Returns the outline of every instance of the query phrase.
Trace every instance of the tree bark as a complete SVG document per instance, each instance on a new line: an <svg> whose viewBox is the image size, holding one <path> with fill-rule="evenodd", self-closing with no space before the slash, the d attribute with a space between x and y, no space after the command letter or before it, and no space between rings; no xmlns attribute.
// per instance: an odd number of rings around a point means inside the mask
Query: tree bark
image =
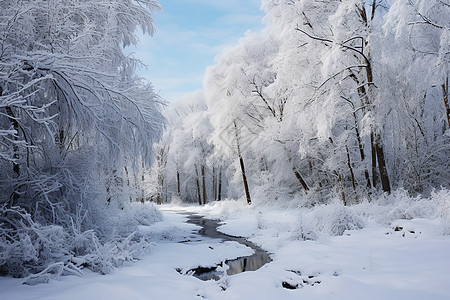
<svg viewBox="0 0 450 300"><path fill-rule="evenodd" d="M449 94L449 82L448 77L447 77L445 82L442 85L442 89L444 105L446 113L448 128L450 128L450 106L448 94Z"/></svg>
<svg viewBox="0 0 450 300"><path fill-rule="evenodd" d="M381 181L383 191L389 193L391 192L390 182L389 179L385 162L384 153L379 141L379 137L377 137L375 141L375 146L377 157L379 170Z"/></svg>
<svg viewBox="0 0 450 300"><path fill-rule="evenodd" d="M372 131L370 135L371 145L371 154L372 172L372 185L375 189L378 181L377 170L377 163L375 145L374 134Z"/></svg>
<svg viewBox="0 0 450 300"><path fill-rule="evenodd" d="M142 160L141 165L141 172L142 170L141 178L141 182L140 186L141 194L140 202L143 204L145 201L145 192L144 188L145 176L145 165L144 160Z"/></svg>
<svg viewBox="0 0 450 300"><path fill-rule="evenodd" d="M178 168L177 170L177 174L176 172L177 180L177 193L180 198L181 196L181 191L180 178L180 174Z"/></svg>
<svg viewBox="0 0 450 300"><path fill-rule="evenodd" d="M345 193L343 184L342 179L342 177L339 173L338 177L338 181L340 189L341 197L341 198L343 202L344 206L347 206Z"/></svg>
<svg viewBox="0 0 450 300"><path fill-rule="evenodd" d="M217 200L217 184L216 173L216 169L213 165L212 174L212 178L213 194L213 200Z"/></svg>
<svg viewBox="0 0 450 300"><path fill-rule="evenodd" d="M248 205L249 204L251 204L251 199L248 185L245 171L244 162L242 156L239 157L239 158L241 170L242 172L243 181L245 192L246 197Z"/></svg>
<svg viewBox="0 0 450 300"><path fill-rule="evenodd" d="M295 168L296 167L293 167L294 175L295 175L297 179L300 183L305 191L306 194L309 190L309 188L304 180L300 174Z"/></svg>
<svg viewBox="0 0 450 300"><path fill-rule="evenodd" d="M200 183L199 176L198 172L197 165L194 165L196 174L196 179L197 193L199 205L203 205L202 204L200 189Z"/></svg>
<svg viewBox="0 0 450 300"><path fill-rule="evenodd" d="M355 111L354 105L350 100L343 97L346 100L350 103L353 109L354 126L360 155L361 161L364 165L364 173L367 184L367 186L370 190L371 184L369 173L365 164L364 164L365 158L365 154L361 136L358 123L358 118ZM360 97L360 99L362 99L365 92L364 86L363 86L358 89L358 93ZM357 77L352 74L355 81L359 84Z"/></svg>
<svg viewBox="0 0 450 300"><path fill-rule="evenodd" d="M346 145L347 159L347 164L350 171L352 182L353 189L356 190L356 184L355 177L351 163L349 151L348 146Z"/></svg>
<svg viewBox="0 0 450 300"><path fill-rule="evenodd" d="M202 182L202 188L203 200L203 204L205 205L207 201L206 189L205 180L206 182L205 177L205 166L203 165L201 166Z"/></svg>
<svg viewBox="0 0 450 300"><path fill-rule="evenodd" d="M390 183L387 171L383 148L380 135L372 132L371 135L371 141L373 138L372 151L372 164L374 161L374 156L373 149L376 153L376 157L378 161L378 167L380 175L381 180L382 188L384 192L390 193L391 189L390 188ZM368 57L364 56L365 61L367 65L366 67L367 77L367 81L369 92L371 89L371 85L373 81L373 77L370 59ZM369 98L370 94L367 94L367 104L372 104Z"/></svg>
<svg viewBox="0 0 450 300"><path fill-rule="evenodd" d="M251 204L251 200L250 193L247 180L246 175L243 157L242 157L239 139L237 126L235 120L233 121L234 123L235 133L237 145L238 154L241 170L242 175L243 179L244 188L247 201L248 204Z"/></svg>
<svg viewBox="0 0 450 300"><path fill-rule="evenodd" d="M221 200L222 184L222 176L221 167L219 167L218 182L219 182L218 185L218 195L217 200L219 201Z"/></svg>

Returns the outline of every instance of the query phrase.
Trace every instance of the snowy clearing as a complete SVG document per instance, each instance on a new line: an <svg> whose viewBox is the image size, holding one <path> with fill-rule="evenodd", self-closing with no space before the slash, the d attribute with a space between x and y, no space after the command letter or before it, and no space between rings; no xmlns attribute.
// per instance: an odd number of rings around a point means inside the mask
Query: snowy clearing
<svg viewBox="0 0 450 300"><path fill-rule="evenodd" d="M86 271L85 277L63 276L61 280L35 286L22 285L23 279L0 278L0 299L203 299L419 299L448 299L450 295L450 274L448 270L450 263L450 236L441 234L442 220L419 218L408 220L396 220L385 226L368 220L362 230L346 230L342 236L319 236L316 241L295 240L298 230L299 210L249 206L237 201L226 201L201 207L166 205L161 206L164 217L163 221L140 229L142 234L151 234L156 242L151 254L144 259L124 266L107 275L100 275ZM192 231L199 230L198 226L185 223L186 217L177 213L186 211L222 219L227 223L220 228L225 233L244 236L272 253L273 262L265 265L260 270L224 277L219 281L202 281L185 273L198 266L213 266L224 260L252 254L252 250L234 242L221 243L217 240L207 239L200 240ZM188 243L177 243L187 239L194 240ZM308 219L306 213L302 220Z"/></svg>

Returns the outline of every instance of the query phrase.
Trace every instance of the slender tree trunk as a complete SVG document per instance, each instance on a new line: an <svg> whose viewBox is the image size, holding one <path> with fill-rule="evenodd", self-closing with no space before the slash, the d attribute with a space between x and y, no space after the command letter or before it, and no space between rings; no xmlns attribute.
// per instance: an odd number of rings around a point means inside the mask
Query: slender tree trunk
<svg viewBox="0 0 450 300"><path fill-rule="evenodd" d="M64 129L60 129L59 132L59 134L57 138L57 143L59 146L60 150L60 154L63 155L65 150L64 147L65 132Z"/></svg>
<svg viewBox="0 0 450 300"><path fill-rule="evenodd" d="M308 186L300 174L295 168L296 167L293 167L294 175L295 175L297 179L300 183L305 191L306 194L309 190L309 187Z"/></svg>
<svg viewBox="0 0 450 300"><path fill-rule="evenodd" d="M194 165L196 174L196 181L197 193L199 205L202 205L200 189L200 183L198 171L197 165Z"/></svg>
<svg viewBox="0 0 450 300"><path fill-rule="evenodd" d="M445 106L447 121L449 129L450 127L450 111L449 94L449 81L447 76L446 81L442 85L442 89L444 104L444 108Z"/></svg>
<svg viewBox="0 0 450 300"><path fill-rule="evenodd" d="M378 166L381 180L382 188L384 192L390 193L391 189L390 188L390 183L386 167L386 163L382 144L380 135L377 133L374 134L372 131L371 135L371 139L374 143L372 145L372 150L375 150L378 162ZM367 66L366 65L367 76L368 90L371 91L371 85L373 81L373 75L370 60L368 57L365 58ZM374 160L374 154L372 151L372 163ZM367 100L370 104L369 94L367 96L368 98Z"/></svg>
<svg viewBox="0 0 450 300"><path fill-rule="evenodd" d="M359 151L362 164L363 163L364 165L365 157L364 148L362 142L360 131L359 129L357 116L354 110L353 114L355 126L355 131L358 144ZM367 169L366 164L364 167L364 173L367 184L368 189L369 188L371 187L371 183L370 179L369 172ZM348 148L347 151L348 153Z"/></svg>
<svg viewBox="0 0 450 300"><path fill-rule="evenodd" d="M161 183L160 189L157 195L157 204L160 205L162 204L162 196L163 192L164 178L162 178L160 183Z"/></svg>
<svg viewBox="0 0 450 300"><path fill-rule="evenodd" d="M219 167L218 182L218 195L217 200L219 201L221 200L222 184L222 176L221 167Z"/></svg>
<svg viewBox="0 0 450 300"><path fill-rule="evenodd" d="M347 144L346 146L347 160L347 164L350 171L352 182L353 189L356 190L356 184L355 177L351 163L349 151Z"/></svg>
<svg viewBox="0 0 450 300"><path fill-rule="evenodd" d="M213 165L212 174L212 178L213 194L213 200L217 200L217 196L216 191L217 193L217 188L216 183L217 185L216 178L216 169Z"/></svg>
<svg viewBox="0 0 450 300"><path fill-rule="evenodd" d="M177 174L176 172L177 180L177 193L180 198L181 196L181 191L180 178L180 174L178 168L177 170Z"/></svg>
<svg viewBox="0 0 450 300"><path fill-rule="evenodd" d="M205 166L203 165L201 166L202 182L202 188L203 200L203 204L205 205L207 201L206 187L205 180L206 182L205 177Z"/></svg>
<svg viewBox="0 0 450 300"><path fill-rule="evenodd" d="M159 178L159 182L160 186L158 188L159 190L157 196L157 203L158 205L162 204L162 196L164 188L164 175L162 173L162 170L159 171L161 172L158 176Z"/></svg>
<svg viewBox="0 0 450 300"><path fill-rule="evenodd" d="M240 165L242 173L244 187L247 201L248 204L251 204L251 199L248 185L245 171L244 162L242 156L239 157Z"/></svg>
<svg viewBox="0 0 450 300"><path fill-rule="evenodd" d="M379 141L379 137L377 137L375 141L375 146L377 157L379 170L381 181L383 191L389 193L391 192L390 182L389 179L385 162L384 153Z"/></svg>
<svg viewBox="0 0 450 300"><path fill-rule="evenodd" d="M306 182L303 178L300 173L293 164L292 162L292 158L289 152L283 144L283 149L286 155L289 162L292 166L292 170L293 170L295 176L303 188L306 194L310 190Z"/></svg>
<svg viewBox="0 0 450 300"><path fill-rule="evenodd" d="M140 184L141 195L140 202L143 203L145 202L145 193L144 189L145 177L145 165L143 157L142 159L141 166L142 170L141 179L141 186Z"/></svg>
<svg viewBox="0 0 450 300"><path fill-rule="evenodd" d="M370 135L371 145L371 153L372 171L372 184L375 189L377 184L378 181L377 170L377 165L376 154L375 145L374 134L372 131Z"/></svg>
<svg viewBox="0 0 450 300"><path fill-rule="evenodd" d="M345 207L347 205L346 200L346 198L343 184L342 179L342 177L339 173L338 177L338 181L340 189L341 197L342 200Z"/></svg>
<svg viewBox="0 0 450 300"><path fill-rule="evenodd" d="M247 181L245 170L244 161L241 152L239 139L237 125L236 126L236 121L233 121L234 123L236 140L237 144L238 155L243 179L244 188L247 201L248 204L251 204L251 200L250 193Z"/></svg>

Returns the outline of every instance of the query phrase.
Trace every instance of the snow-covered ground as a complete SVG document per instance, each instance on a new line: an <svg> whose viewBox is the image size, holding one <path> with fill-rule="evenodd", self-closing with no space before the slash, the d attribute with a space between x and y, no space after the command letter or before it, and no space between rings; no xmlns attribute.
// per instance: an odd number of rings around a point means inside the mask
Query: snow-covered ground
<svg viewBox="0 0 450 300"><path fill-rule="evenodd" d="M60 280L34 286L23 285L21 279L0 277L0 299L214 299L450 299L450 237L445 218L427 218L397 219L383 222L369 215L367 206L357 206L345 214L338 206L328 206L311 210L260 206L247 206L244 201L225 201L201 207L169 205L162 206L164 221L140 229L141 233L154 235L155 244L150 255L144 259L124 266L107 275L85 272L85 277L65 276ZM234 242L221 243L215 240L194 241L198 239L192 232L197 226L185 223L186 217L175 212L190 211L225 221L220 230L229 234L245 236L271 253L273 261L258 270L225 277L220 281L202 281L185 273L198 266L212 266L224 260L251 254L252 250ZM344 225L363 229L346 230L341 236L333 236L345 227ZM186 240L194 240L188 243L178 243ZM342 218L347 221L339 223Z"/></svg>

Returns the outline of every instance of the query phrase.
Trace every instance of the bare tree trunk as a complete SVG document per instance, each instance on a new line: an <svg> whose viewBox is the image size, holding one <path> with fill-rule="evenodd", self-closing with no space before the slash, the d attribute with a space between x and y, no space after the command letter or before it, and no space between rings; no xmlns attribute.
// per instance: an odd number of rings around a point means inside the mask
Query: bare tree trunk
<svg viewBox="0 0 450 300"><path fill-rule="evenodd" d="M443 84L442 85L442 89L444 104L444 108L445 106L447 121L449 129L450 127L450 109L449 96L448 98L449 92L449 81L447 76L445 83Z"/></svg>
<svg viewBox="0 0 450 300"><path fill-rule="evenodd" d="M351 163L349 151L348 146L346 145L347 159L347 164L350 171L352 182L353 189L356 190L356 184L355 177Z"/></svg>
<svg viewBox="0 0 450 300"><path fill-rule="evenodd" d="M216 183L217 185L216 178L216 169L213 165L212 174L212 178L213 194L213 200L217 200L217 199L216 195L217 197L216 191L217 193L217 188Z"/></svg>
<svg viewBox="0 0 450 300"><path fill-rule="evenodd" d="M145 166L144 159L142 159L141 168L142 168L141 181L141 187L140 185L141 195L140 202L143 203L145 202L145 193L144 189L145 175Z"/></svg>
<svg viewBox="0 0 450 300"><path fill-rule="evenodd" d="M382 187L383 191L389 193L391 192L389 179L387 171L383 148L380 135L377 133L374 134L372 131L371 135L371 139L374 143L372 145L372 150L375 150L378 162L378 166L381 179ZM364 57L366 62L367 82L369 84L368 88L370 93L373 78L371 64L369 57ZM367 98L367 104L371 103L368 93ZM372 162L373 164L374 158L374 154L372 151Z"/></svg>
<svg viewBox="0 0 450 300"><path fill-rule="evenodd" d="M358 123L358 117L357 117L354 105L351 100L344 98L346 97L341 97L344 99L349 102L353 109L354 126L360 155L361 161L364 165L365 157L364 148L362 142L360 131ZM364 166L364 173L367 184L367 187L369 188L371 187L371 183L369 173L366 166ZM365 93L365 89L363 86L358 88L358 93L361 99L364 97ZM359 84L359 81L358 81L356 76L352 74L352 78ZM347 151L348 153L348 148Z"/></svg>
<svg viewBox="0 0 450 300"><path fill-rule="evenodd" d="M160 183L162 185L159 187L160 189L157 195L157 204L160 205L162 204L162 197L163 191L164 179L163 176Z"/></svg>
<svg viewBox="0 0 450 300"><path fill-rule="evenodd" d="M365 155L360 135L359 130L357 130L357 136L358 144L360 152L361 161L364 163L365 157ZM371 187L371 183L369 173L366 166L364 166L364 173L367 184L368 189L369 188Z"/></svg>
<svg viewBox="0 0 450 300"><path fill-rule="evenodd" d="M371 145L371 153L372 171L372 184L375 189L377 184L378 181L377 170L377 165L376 154L375 145L374 134L372 131L370 135Z"/></svg>
<svg viewBox="0 0 450 300"><path fill-rule="evenodd" d="M198 172L197 165L194 165L196 174L196 181L197 193L199 205L202 205L200 189L200 183L199 176Z"/></svg>
<svg viewBox="0 0 450 300"><path fill-rule="evenodd" d="M338 181L340 189L341 194L341 198L343 202L344 206L346 206L347 205L346 200L345 191L344 193L344 188L342 180L342 177L339 173L338 177Z"/></svg>
<svg viewBox="0 0 450 300"><path fill-rule="evenodd" d="M201 166L202 182L202 188L203 200L203 204L205 205L207 201L206 187L205 182L206 181L205 178L205 166L203 165Z"/></svg>
<svg viewBox="0 0 450 300"><path fill-rule="evenodd" d="M159 179L159 184L161 185L157 188L159 189L157 196L157 203L158 205L162 204L162 198L164 183L164 176L161 174L158 175Z"/></svg>
<svg viewBox="0 0 450 300"><path fill-rule="evenodd" d="M218 185L218 195L217 200L219 201L221 200L222 184L222 176L221 167L219 167L218 182L219 182Z"/></svg>
<svg viewBox="0 0 450 300"><path fill-rule="evenodd" d="M180 178L180 174L178 168L177 170L177 174L176 172L177 180L177 193L180 198L181 196L181 191Z"/></svg>
<svg viewBox="0 0 450 300"><path fill-rule="evenodd" d="M289 163L292 165L292 169L295 176L303 188L306 194L309 190L310 190L306 182L303 178L300 173L293 164L292 159L292 158L289 151L286 149L285 145L283 145L283 149L287 157Z"/></svg>
<svg viewBox="0 0 450 300"><path fill-rule="evenodd" d="M305 191L306 194L309 190L309 187L308 186L300 174L295 168L296 167L293 167L294 175L295 175L297 179L300 183Z"/></svg>
<svg viewBox="0 0 450 300"><path fill-rule="evenodd" d="M244 162L242 156L239 157L241 169L243 178L243 182L246 196L247 202L249 204L251 204L251 199L248 185L245 171Z"/></svg>
<svg viewBox="0 0 450 300"><path fill-rule="evenodd" d="M377 157L379 170L381 181L383 191L389 193L391 192L390 183L385 162L384 154L383 149L380 144L379 141L379 137L377 137L375 141L375 146Z"/></svg>
<svg viewBox="0 0 450 300"><path fill-rule="evenodd" d="M241 152L239 139L238 135L238 131L236 123L236 121L233 121L234 123L236 140L237 144L238 155L243 179L244 188L247 201L248 204L251 204L251 199L248 185L246 176L244 162Z"/></svg>

